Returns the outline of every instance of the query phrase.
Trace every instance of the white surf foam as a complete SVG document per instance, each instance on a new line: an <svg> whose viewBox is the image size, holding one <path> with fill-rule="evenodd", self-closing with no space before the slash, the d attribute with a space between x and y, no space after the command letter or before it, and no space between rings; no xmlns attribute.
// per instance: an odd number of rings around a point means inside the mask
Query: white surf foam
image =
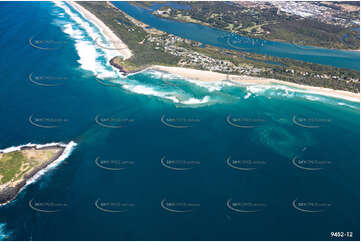
<svg viewBox="0 0 361 242"><path fill-rule="evenodd" d="M311 101L319 101L320 99L320 98L315 96L309 95L304 95L304 98Z"/></svg>
<svg viewBox="0 0 361 242"><path fill-rule="evenodd" d="M272 85L274 84L268 85L260 85L256 84L258 85L252 85L246 86L246 89L248 93L253 94L256 96L262 95L270 97L276 96L285 97L294 97L295 93L299 92L302 93L302 90L292 88L287 86L279 85Z"/></svg>
<svg viewBox="0 0 361 242"><path fill-rule="evenodd" d="M185 101L180 102L187 105L203 104L208 103L210 101L210 97L208 96L206 96L201 99L191 98Z"/></svg>
<svg viewBox="0 0 361 242"><path fill-rule="evenodd" d="M100 78L114 78L118 76L118 70L109 64L109 60L114 57L121 55L117 50L106 49L99 46L95 44L95 41L100 41L105 43L111 46L111 42L107 41L99 28L95 25L79 17L79 13L75 12L69 7L65 4L61 2L55 2L56 6L64 10L64 13L68 16L71 21L66 24L62 24L61 27L64 33L68 34L75 42L75 47L79 56L78 62L82 69L90 71Z"/></svg>
<svg viewBox="0 0 361 242"><path fill-rule="evenodd" d="M358 106L351 105L343 102L337 102L337 104L341 106L345 106L353 109L359 109L360 107L361 106L356 107Z"/></svg>
<svg viewBox="0 0 361 242"><path fill-rule="evenodd" d="M98 78L121 78L121 72L109 64L109 60L115 56L122 55L116 50L111 50L99 47L94 42L101 39L102 45L112 46L111 41L107 40L103 33L101 28L94 23L90 22L79 13L71 7L64 3L55 1L54 4L65 12L56 14L65 22L65 14L70 17L71 21L66 24L59 24L65 33L72 37L75 41L75 47L79 56L78 62L83 69L93 72ZM210 92L220 91L224 86L245 86L248 92L255 96L264 95L268 97L273 96L293 97L297 93L319 94L320 95L328 96L324 94L315 92L308 90L304 90L281 85L244 85L240 83L235 84L234 82L226 81L207 82L191 79L186 79L180 76L156 70L147 70L150 74L150 78L162 78L170 80L181 79L202 87L207 89ZM129 91L132 91L146 95L152 95L168 99L174 101L175 103L180 102L183 98L180 99L173 95L168 95L156 93L158 91L152 90L139 90L139 86L138 88L128 88ZM191 100L183 101L186 104L196 102L192 98ZM315 99L309 96L305 98L314 101ZM243 98L247 99L249 96L248 94ZM326 101L326 99L322 99L322 101Z"/></svg>
<svg viewBox="0 0 361 242"><path fill-rule="evenodd" d="M134 85L126 84L121 86L124 88L134 93L145 95L147 95L154 96L171 100L176 103L179 103L179 99L176 97L176 93L172 92L163 92L155 90L154 88L142 85Z"/></svg>
<svg viewBox="0 0 361 242"><path fill-rule="evenodd" d="M255 85L251 85L253 86L247 86L246 88L247 92L253 94L257 95L259 94L263 94L268 88L267 86Z"/></svg>
<svg viewBox="0 0 361 242"><path fill-rule="evenodd" d="M173 80L182 80L196 85L203 88L207 89L209 92L220 91L223 87L228 86L236 86L236 84L227 80L219 81L215 81L209 82L186 78L179 75L173 74L167 72L151 69L147 70L146 69L146 73L150 75L150 77L160 79L165 79L170 81Z"/></svg>
<svg viewBox="0 0 361 242"><path fill-rule="evenodd" d="M31 179L27 180L26 185L26 186L32 183L33 183L48 171L56 167L63 161L70 156L70 155L74 149L77 144L75 142L71 141L67 144L59 143L53 143L61 146L65 148L63 152L57 159L52 162L45 168L37 172ZM43 145L38 145L35 147L39 148L51 146L50 144L47 144Z"/></svg>
<svg viewBox="0 0 361 242"><path fill-rule="evenodd" d="M249 92L250 93L247 93L244 97L244 99L247 99L253 94Z"/></svg>
<svg viewBox="0 0 361 242"><path fill-rule="evenodd" d="M60 15L67 15L70 19L68 23L61 25L63 32L70 36L75 42L75 47L79 56L79 63L81 68L93 72L98 78L110 78L117 79L122 77L118 70L113 68L108 62L112 57L122 55L116 50L110 50L99 47L94 42L98 40L107 41L106 38L99 27L88 21L79 13L63 2L54 2L56 6L64 11L64 13L56 13L61 17L62 21L65 21L65 17ZM167 92L156 90L156 87L152 87L144 85L135 84L127 83L129 84L122 85L122 87L134 93L159 97L161 98L170 100L175 103L181 103L189 105L206 103L210 97L206 97L200 100L195 98L190 98L184 101L181 101L187 97L182 97L176 91L172 92ZM156 70L146 70L146 72L150 78L173 80L183 78L176 75ZM218 83L209 84L203 83L204 86L210 91L220 90L222 84ZM135 75L136 74L132 74L128 76Z"/></svg>
<svg viewBox="0 0 361 242"><path fill-rule="evenodd" d="M182 79L179 76L165 72L160 71L151 69L147 70L144 73L148 74L151 78L161 79L165 79L169 80L174 79Z"/></svg>
<svg viewBox="0 0 361 242"><path fill-rule="evenodd" d="M226 80L220 81L212 81L210 82L197 80L191 79L185 79L189 82L196 85L206 89L209 91L207 92L221 91L224 87L229 86L236 86L236 84Z"/></svg>

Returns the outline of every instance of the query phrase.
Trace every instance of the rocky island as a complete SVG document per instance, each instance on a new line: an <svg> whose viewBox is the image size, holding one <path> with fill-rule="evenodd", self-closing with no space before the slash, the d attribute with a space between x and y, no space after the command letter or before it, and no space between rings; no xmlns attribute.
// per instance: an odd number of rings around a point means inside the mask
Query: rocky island
<svg viewBox="0 0 361 242"><path fill-rule="evenodd" d="M12 201L23 188L34 181L49 168L54 167L61 161L68 157L71 151L76 144L72 141L67 144L59 143L51 143L43 145L38 145L30 144L13 147L2 150L0 150L0 205L4 205Z"/></svg>

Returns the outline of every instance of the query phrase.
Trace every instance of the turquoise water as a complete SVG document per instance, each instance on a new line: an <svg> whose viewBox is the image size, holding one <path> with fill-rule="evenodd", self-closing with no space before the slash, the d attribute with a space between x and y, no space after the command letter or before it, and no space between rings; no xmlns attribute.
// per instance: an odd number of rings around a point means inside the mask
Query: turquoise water
<svg viewBox="0 0 361 242"><path fill-rule="evenodd" d="M268 41L246 37L209 27L191 23L186 23L160 18L152 14L153 10L149 10L141 7L131 5L130 3L122 1L111 1L115 6L135 18L151 26L166 32L185 38L201 42L202 43L224 48L261 54L298 60L320 64L352 69L359 70L360 62L360 51L354 51L335 50L306 46L296 45L284 42Z"/></svg>
<svg viewBox="0 0 361 242"><path fill-rule="evenodd" d="M154 71L143 72L124 78L106 63L115 53L95 45L95 38L105 41L98 29L65 4L33 3L0 3L0 30L6 30L0 38L1 53L0 116L1 149L26 143L77 142L78 146L67 160L21 192L15 201L0 208L0 219L2 239L21 240L329 240L331 231L353 232L353 240L359 240L359 232L360 108L358 103L303 92L284 86L238 85L228 82L202 83ZM57 128L50 129L35 127L28 122L31 115L38 124L56 124ZM34 211L30 205L47 210L58 208L56 213ZM58 84L54 86L36 85L28 79L31 72L34 81L45 84ZM53 50L36 49L28 43L30 38L41 47Z"/></svg>

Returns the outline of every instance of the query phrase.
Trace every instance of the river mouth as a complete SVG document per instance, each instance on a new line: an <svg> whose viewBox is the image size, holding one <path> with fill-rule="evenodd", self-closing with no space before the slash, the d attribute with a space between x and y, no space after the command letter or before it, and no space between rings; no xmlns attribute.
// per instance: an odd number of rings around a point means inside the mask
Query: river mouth
<svg viewBox="0 0 361 242"><path fill-rule="evenodd" d="M152 14L153 9L148 9L141 7L135 6L127 2L123 2L113 1L112 3L118 8L136 19L152 27L180 37L200 42L203 44L211 45L222 48L237 50L283 58L288 58L308 62L356 70L359 70L360 62L360 51L350 51L329 49L317 47L295 45L291 43L264 40L246 37L221 30L193 23L178 22L173 20L163 19Z"/></svg>

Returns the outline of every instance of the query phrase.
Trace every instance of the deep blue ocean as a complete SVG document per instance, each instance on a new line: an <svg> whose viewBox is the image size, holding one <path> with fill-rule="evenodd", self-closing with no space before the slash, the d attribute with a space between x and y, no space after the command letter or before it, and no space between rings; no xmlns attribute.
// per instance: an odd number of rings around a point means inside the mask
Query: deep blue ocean
<svg viewBox="0 0 361 242"><path fill-rule="evenodd" d="M67 159L23 190L13 202L0 208L0 238L4 240L329 240L331 232L349 232L348 240L359 240L360 188L360 103L308 93L285 86L240 85L228 82L204 83L154 71L147 71L123 78L107 63L116 52L95 45L95 39L105 40L98 29L65 3L35 2L18 3L1 2L0 7L0 77L0 149L28 143L73 142L78 144ZM30 124L29 119L41 126L57 126L54 128L43 128ZM332 58L326 58L331 66L334 62ZM354 61L346 61L351 69Z"/></svg>

